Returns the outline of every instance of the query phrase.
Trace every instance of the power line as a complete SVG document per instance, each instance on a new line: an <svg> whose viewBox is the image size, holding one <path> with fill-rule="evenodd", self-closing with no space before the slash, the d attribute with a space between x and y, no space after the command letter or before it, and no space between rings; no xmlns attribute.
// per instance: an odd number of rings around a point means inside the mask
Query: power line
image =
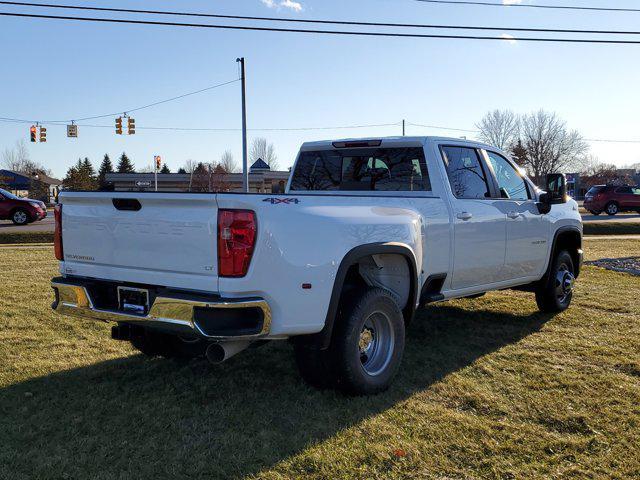
<svg viewBox="0 0 640 480"><path fill-rule="evenodd" d="M307 131L322 131L388 127L398 127L402 125L402 121L393 123L371 124L307 127L260 128L250 128L249 131L262 132L284 132ZM137 126L136 130L163 131L209 132L240 132L241 128L178 127ZM443 126L420 124L410 122L406 122L406 125L439 130L478 134L479 130L466 129ZM596 143L619 143L640 144L640 140L610 139L593 139L587 138L585 141ZM35 122L29 120L0 117L0 121L10 123L30 124ZM78 124L78 127L89 128L102 128L113 129L113 125L82 124ZM60 122L39 122L40 124L48 126L58 126L63 127L67 124Z"/></svg>
<svg viewBox="0 0 640 480"><path fill-rule="evenodd" d="M417 124L415 123L407 122L407 125L412 126L435 129L443 130L456 131L470 133L479 133L479 131L478 130L474 130L455 128L446 127L430 125Z"/></svg>
<svg viewBox="0 0 640 480"><path fill-rule="evenodd" d="M442 130L456 131L461 132L471 133L475 134L480 133L479 130L463 129L438 126L430 125L419 124L408 122L407 121L407 125L412 126L427 128ZM606 139L593 139L587 138L583 140L588 142L599 143L627 143L631 144L640 143L640 140Z"/></svg>
<svg viewBox="0 0 640 480"><path fill-rule="evenodd" d="M407 28L442 29L458 30L503 31L562 33L633 35L640 35L640 31L602 30L542 28L508 27L426 24L398 23L331 20L298 19L275 17L249 16L229 15L195 12L148 10L118 8L52 4L5 1L0 1L0 5L22 6L94 11L105 11L109 12L177 16L198 17L240 20L315 24L336 25L363 26Z"/></svg>
<svg viewBox="0 0 640 480"><path fill-rule="evenodd" d="M395 126L400 126L401 122L394 123L374 124L350 125L332 126L310 127L269 128L253 128L247 130L254 131L272 132L285 131L303 131L326 130L356 129ZM238 128L179 127L171 127L137 126L137 130L177 131L185 131L204 132L208 131L215 132L231 132L242 131ZM0 117L0 121L11 123L30 124L35 122L28 120L3 117ZM113 125L85 124L77 124L78 127L89 128L104 128L113 129ZM57 121L37 122L41 125L54 126L67 126L64 122Z"/></svg>
<svg viewBox="0 0 640 480"><path fill-rule="evenodd" d="M489 6L496 7L522 7L527 8L550 9L576 10L589 11L620 12L640 12L640 9L634 8L610 7L593 7L581 6L559 5L537 4L525 4L515 3L511 4L487 2L483 1L459 0L460 1L448 0L415 0L424 3L459 5Z"/></svg>
<svg viewBox="0 0 640 480"><path fill-rule="evenodd" d="M120 110L119 112L66 120L44 120L42 121L17 119L0 117L0 120L9 121L15 121L23 123L35 123L46 124L65 123L84 121L116 116L126 112L129 113L149 108L155 106L173 101L214 89L234 83L239 81L239 79L229 81L211 86L199 90L162 100L138 107L130 109Z"/></svg>
<svg viewBox="0 0 640 480"><path fill-rule="evenodd" d="M640 41L628 40L583 39L573 38L552 38L518 37L459 35L429 34L382 32L359 31L321 30L308 29L229 25L219 25L141 20L65 16L0 12L0 16L5 16L25 18L49 19L104 23L130 24L198 28L223 29L246 31L260 31L292 33L318 34L348 36L385 37L401 38L444 39L468 40L541 42L550 43L597 44L638 45Z"/></svg>

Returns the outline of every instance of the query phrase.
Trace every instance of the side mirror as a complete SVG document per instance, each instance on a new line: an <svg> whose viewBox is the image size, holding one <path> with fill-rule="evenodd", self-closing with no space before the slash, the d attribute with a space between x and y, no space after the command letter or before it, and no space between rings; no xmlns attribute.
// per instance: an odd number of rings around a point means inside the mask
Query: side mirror
<svg viewBox="0 0 640 480"><path fill-rule="evenodd" d="M546 178L546 187L545 189L549 197L548 201L552 204L560 204L568 202L566 176L563 174L549 174Z"/></svg>
<svg viewBox="0 0 640 480"><path fill-rule="evenodd" d="M550 198L551 198L549 194L545 192L546 193L541 193L539 196L539 202L536 203L538 210L540 214L548 214L551 210L552 204Z"/></svg>
<svg viewBox="0 0 640 480"><path fill-rule="evenodd" d="M539 201L537 205L540 214L548 214L551 210L552 205L557 204L562 204L568 202L567 191L566 178L564 174L549 174L546 178L546 192L539 195Z"/></svg>

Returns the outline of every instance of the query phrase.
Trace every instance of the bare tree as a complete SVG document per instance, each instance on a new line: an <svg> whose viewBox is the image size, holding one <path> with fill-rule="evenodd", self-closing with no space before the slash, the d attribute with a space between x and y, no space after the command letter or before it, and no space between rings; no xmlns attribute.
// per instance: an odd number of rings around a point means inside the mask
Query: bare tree
<svg viewBox="0 0 640 480"><path fill-rule="evenodd" d="M595 185L600 185L604 184L609 185L630 185L634 183L632 177L625 173L620 172L616 166L612 164L607 164L599 163L595 157L590 157L590 161L588 167L582 172L580 182L586 189Z"/></svg>
<svg viewBox="0 0 640 480"><path fill-rule="evenodd" d="M193 173L198 164L198 163L192 160L193 159L188 159L185 163L183 167L183 168L186 172L190 174Z"/></svg>
<svg viewBox="0 0 640 480"><path fill-rule="evenodd" d="M17 141L14 147L5 149L2 154L2 163L4 167L10 170L30 176L38 173L50 175L50 170L45 168L44 166L30 159L28 149L25 141L22 139Z"/></svg>
<svg viewBox="0 0 640 480"><path fill-rule="evenodd" d="M480 132L478 136L480 140L506 151L510 150L518 141L520 126L520 121L518 115L509 110L495 110L486 114L476 126Z"/></svg>
<svg viewBox="0 0 640 480"><path fill-rule="evenodd" d="M561 120L555 113L540 111L526 115L521 118L521 139L527 153L526 166L538 184L542 181L544 175L574 169L579 169L583 164L589 149L588 145L577 131L571 131L567 129L566 121Z"/></svg>
<svg viewBox="0 0 640 480"><path fill-rule="evenodd" d="M268 142L266 138L258 137L253 140L249 154L249 158L252 163L260 159L269 165L272 170L278 170L279 165L273 144Z"/></svg>
<svg viewBox="0 0 640 480"><path fill-rule="evenodd" d="M226 173L234 173L238 171L238 166L234 159L233 154L230 150L226 150L222 155L219 162L218 166L222 168Z"/></svg>

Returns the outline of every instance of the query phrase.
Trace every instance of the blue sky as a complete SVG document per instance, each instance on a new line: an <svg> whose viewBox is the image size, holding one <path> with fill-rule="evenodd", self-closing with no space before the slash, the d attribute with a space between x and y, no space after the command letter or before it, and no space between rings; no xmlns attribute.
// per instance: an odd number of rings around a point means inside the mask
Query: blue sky
<svg viewBox="0 0 640 480"><path fill-rule="evenodd" d="M579 45L319 36L315 35L83 23L1 17L0 22L0 117L39 119L67 119L120 111L237 78L236 56L247 58L248 123L250 128L273 128L395 123L400 121L471 129L486 111L497 108L525 112L542 108L556 112L587 138L640 139L640 120L638 98L640 46ZM245 15L272 15L303 18L379 21L637 30L640 14L436 5L409 0L237 0L129 1L99 0L80 2L85 5L164 9ZM105 152L115 158L124 150L140 168L151 164L154 155L161 155L174 171L188 159L213 162L228 148L241 160L241 132L176 132L139 130L135 136L116 136L112 128L79 127L79 139L67 139L64 128L51 126L46 144L28 144L30 155L60 176L80 157L88 156L97 166ZM137 126L240 128L239 83L135 113ZM274 143L281 167L291 166L300 142L328 138L401 134L400 126L356 130L273 132L250 132L249 137L264 136ZM601 161L622 166L640 161L640 144L592 144L592 151ZM0 122L0 151L28 135L28 126ZM458 133L409 127L407 134L462 135ZM610 6L603 0L564 0L564 4ZM0 11L36 11L43 10L0 6ZM618 0L616 6L637 7L637 2ZM89 123L113 126L112 117Z"/></svg>

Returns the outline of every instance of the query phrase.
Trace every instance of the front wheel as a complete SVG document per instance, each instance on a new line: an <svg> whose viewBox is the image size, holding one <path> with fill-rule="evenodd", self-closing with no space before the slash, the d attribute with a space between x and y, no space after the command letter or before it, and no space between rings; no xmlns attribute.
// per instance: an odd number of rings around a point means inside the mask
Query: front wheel
<svg viewBox="0 0 640 480"><path fill-rule="evenodd" d="M547 281L539 286L535 292L537 304L541 312L550 313L557 313L566 310L571 304L576 279L573 260L568 251L564 250L558 253L553 260Z"/></svg>
<svg viewBox="0 0 640 480"><path fill-rule="evenodd" d="M25 225L29 222L30 218L28 212L23 209L17 209L13 214L12 216L12 220L15 225Z"/></svg>
<svg viewBox="0 0 640 480"><path fill-rule="evenodd" d="M594 211L590 210L589 212L593 215L596 216L598 216L602 213L599 211Z"/></svg>

